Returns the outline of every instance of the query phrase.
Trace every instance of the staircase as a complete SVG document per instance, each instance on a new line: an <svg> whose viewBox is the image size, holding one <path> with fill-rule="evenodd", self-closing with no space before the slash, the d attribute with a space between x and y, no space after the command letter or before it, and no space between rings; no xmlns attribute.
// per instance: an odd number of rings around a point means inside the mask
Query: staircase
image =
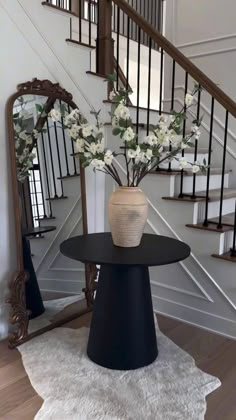
<svg viewBox="0 0 236 420"><path fill-rule="evenodd" d="M73 93L75 100L86 117L90 120L89 109L102 109L101 113L105 124L105 136L109 148L114 148L118 141L112 134L109 114L114 104L108 99L104 81L105 74L115 72L117 76L117 86L130 85L133 90L131 112L138 133L143 136L149 133L150 124L154 124L161 113L168 115L183 106L185 94L191 90L195 81L205 89L197 96L196 113L198 117L204 114L201 137L191 149L183 150L182 157L186 157L188 161L202 161L204 157L209 165L207 175L191 173L190 169L180 170L174 162L164 166L144 179L142 186L148 197L150 206L147 232L158 233L181 239L189 243L192 250L191 257L185 262L165 268L152 269L151 275L154 309L158 312L236 338L236 292L235 277L236 247L236 199L235 146L232 141L235 128L236 104L182 54L125 0L104 1L94 2L78 1L78 10L87 10L86 15L75 15L67 2L61 6L43 2L33 6L29 0L21 0L22 5L53 56L57 58L56 78L62 81L62 72L66 75L63 79L65 87ZM114 187L112 180L87 174L87 185L90 231L103 230L103 222L100 217L104 211L103 196L106 200ZM74 179L63 180L66 196L74 193ZM65 201L56 204L55 212L61 213ZM55 36L52 40L50 24L53 20ZM188 126L184 124L183 131L187 132ZM194 117L189 113L189 121ZM123 169L120 163L121 174Z"/></svg>

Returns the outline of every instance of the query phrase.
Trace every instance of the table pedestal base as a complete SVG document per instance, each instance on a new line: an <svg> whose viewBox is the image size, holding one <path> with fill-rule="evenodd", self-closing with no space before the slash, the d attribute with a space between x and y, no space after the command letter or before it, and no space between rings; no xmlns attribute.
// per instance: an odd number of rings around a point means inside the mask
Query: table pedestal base
<svg viewBox="0 0 236 420"><path fill-rule="evenodd" d="M108 265L101 266L95 303L88 344L87 354L91 360L100 365L111 369L124 370L136 369L151 364L156 358L158 353L157 346L153 311L148 267L136 266Z"/></svg>

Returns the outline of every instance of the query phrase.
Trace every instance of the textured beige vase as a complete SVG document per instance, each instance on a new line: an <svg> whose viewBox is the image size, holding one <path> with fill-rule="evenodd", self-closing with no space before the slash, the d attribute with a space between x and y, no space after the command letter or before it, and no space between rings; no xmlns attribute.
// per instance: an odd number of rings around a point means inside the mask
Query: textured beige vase
<svg viewBox="0 0 236 420"><path fill-rule="evenodd" d="M136 187L119 187L111 196L109 202L109 221L114 245L122 247L137 247L140 243L147 219L148 209L148 205L146 197L140 188Z"/></svg>

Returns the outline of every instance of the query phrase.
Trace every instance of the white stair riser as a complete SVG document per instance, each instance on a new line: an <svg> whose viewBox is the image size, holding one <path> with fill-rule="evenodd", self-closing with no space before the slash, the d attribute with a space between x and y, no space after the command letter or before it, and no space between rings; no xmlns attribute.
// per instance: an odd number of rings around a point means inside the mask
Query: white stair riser
<svg viewBox="0 0 236 420"><path fill-rule="evenodd" d="M206 189L207 183L207 176L205 175L197 175L196 178L196 192L203 191L207 190ZM192 193L193 189L193 176L184 176L183 183L183 192L186 193ZM221 180L222 178L220 174L216 174L218 175L211 175L210 180L210 190L213 189L217 189L221 187ZM175 192L176 196L179 193L180 189L180 176L176 176L175 187ZM225 187L228 187L229 183L229 174L225 174Z"/></svg>
<svg viewBox="0 0 236 420"><path fill-rule="evenodd" d="M235 209L235 198L234 198L223 199L222 215L227 215L225 214L233 213ZM213 218L219 216L220 206L220 201L216 201L212 202L208 202L208 219ZM200 222L204 220L205 210L205 203L199 203L198 212L198 222Z"/></svg>

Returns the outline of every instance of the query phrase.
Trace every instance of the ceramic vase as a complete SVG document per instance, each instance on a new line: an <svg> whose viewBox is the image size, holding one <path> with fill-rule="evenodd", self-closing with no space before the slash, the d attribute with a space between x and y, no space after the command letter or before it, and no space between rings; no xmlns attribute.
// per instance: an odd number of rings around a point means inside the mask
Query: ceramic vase
<svg viewBox="0 0 236 420"><path fill-rule="evenodd" d="M109 221L114 245L121 247L136 247L140 244L147 219L148 211L148 203L145 195L139 187L119 187L111 196L109 202Z"/></svg>

